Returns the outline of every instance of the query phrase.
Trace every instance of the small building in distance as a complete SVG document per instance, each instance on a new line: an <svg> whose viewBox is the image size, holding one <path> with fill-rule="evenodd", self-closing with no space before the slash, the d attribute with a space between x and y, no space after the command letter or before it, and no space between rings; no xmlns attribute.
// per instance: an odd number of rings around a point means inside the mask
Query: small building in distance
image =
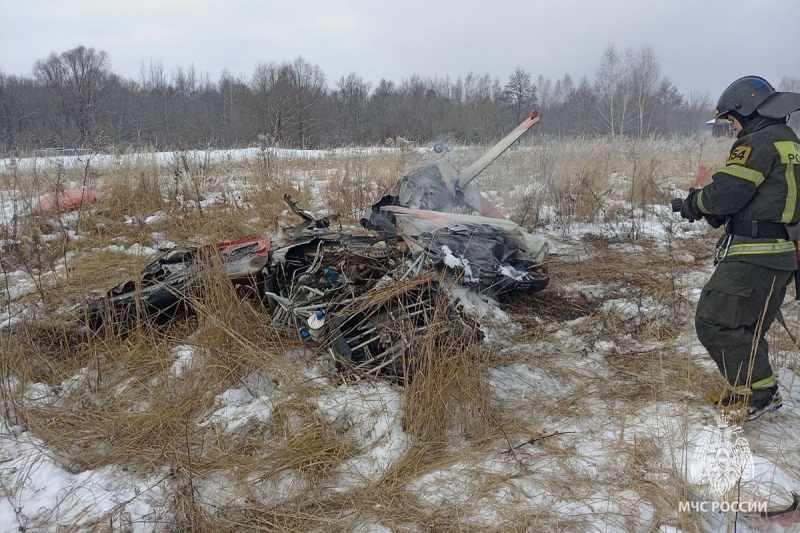
<svg viewBox="0 0 800 533"><path fill-rule="evenodd" d="M710 124L712 128L711 132L713 136L718 137L732 136L733 132L731 124L728 120L715 118L706 122L706 124Z"/></svg>

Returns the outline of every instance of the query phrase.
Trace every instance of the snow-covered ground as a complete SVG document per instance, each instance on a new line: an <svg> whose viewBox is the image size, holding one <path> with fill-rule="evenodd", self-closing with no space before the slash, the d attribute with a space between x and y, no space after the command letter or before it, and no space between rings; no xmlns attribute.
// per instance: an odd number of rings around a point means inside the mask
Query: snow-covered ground
<svg viewBox="0 0 800 533"><path fill-rule="evenodd" d="M405 390L380 380L340 383L325 362L302 353L285 353L312 391L304 400L316 423L332 430L349 451L319 486L299 467L270 474L220 470L190 478L191 501L210 515L224 516L224 509L300 507L305 502L338 501L338 514L328 526L310 520L304 530L369 532L408 531L584 531L589 532L800 531L800 526L718 509L721 500L704 477L696 475L700 446L716 434L716 411L701 398L701 390L714 387L715 366L694 337L691 318L701 287L711 273L710 254L715 232L699 224L683 224L666 207L654 206L631 213L628 219L545 227L539 232L551 241L551 286L530 310L508 310L491 300L472 298L469 303L485 329L486 372L492 409L504 416L493 419L497 437L473 443L468 432L450 429L444 457L424 463L396 489L413 501L381 501L380 495L405 460L413 461L414 436L407 431ZM180 522L174 496L184 487L165 450L164 462L139 471L127 464L80 469L22 422L11 422L8 407L0 410L0 531L174 531ZM798 355L776 323L770 334L774 365L780 379L784 408L740 428L754 467L738 484L739 501L787 505L792 491L800 492L800 392ZM219 391L206 410L192 422L200 431L246 440L266 437L258 431L283 418L297 391L263 367L246 373L238 386ZM37 410L60 405L71 395L97 396L90 367L82 367L58 385L20 381L4 374L4 390L25 391L16 399ZM3 276L0 335L36 312L35 294L49 283L20 268ZM179 387L202 371L207 359L192 342L175 342L171 349L172 366L159 378ZM166 241L155 227L164 217L156 212L138 223L152 230L152 243L109 243L107 250L135 255L151 254ZM347 504L347 495L375 491L371 509ZM798 307L791 294L783 305L788 324L797 326ZM257 149L208 154L213 158L257 158ZM14 191L0 191L5 222L13 212ZM16 160L13 165L30 172L42 160ZM595 269L617 263L620 272L607 278ZM68 269L72 255L55 266L51 276L57 284L59 268ZM291 157L322 157L330 152L291 152ZM124 394L127 383L120 379L107 394ZM147 156L169 165L172 153ZM648 289L670 278L669 291ZM0 172L10 172L13 162L0 160ZM120 157L102 156L104 164L119 164ZM675 176L675 182L690 182L692 176ZM501 198L501 191L486 191L489 198ZM62 165L81 164L66 157Z"/></svg>
<svg viewBox="0 0 800 533"><path fill-rule="evenodd" d="M80 155L45 155L38 157L0 159L0 172L11 172L15 170L26 172L33 172L56 168L72 169L76 168L81 169L88 165L101 168L112 168L116 166L142 164L156 164L160 166L168 166L176 163L177 158L185 157L189 163L226 163L252 160L262 157L275 157L283 159L317 159L333 155L373 155L386 152L396 152L400 148L384 147L354 148L341 148L326 150L307 150L268 147L264 148L247 148L232 150L190 150L175 152L131 153L108 154L104 153L88 153Z"/></svg>

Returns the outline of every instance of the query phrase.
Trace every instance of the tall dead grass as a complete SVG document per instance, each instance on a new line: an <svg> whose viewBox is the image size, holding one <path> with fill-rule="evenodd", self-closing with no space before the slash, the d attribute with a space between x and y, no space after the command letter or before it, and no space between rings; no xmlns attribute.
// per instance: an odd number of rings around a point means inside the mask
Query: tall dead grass
<svg viewBox="0 0 800 533"><path fill-rule="evenodd" d="M447 315L439 307L428 322L429 333L414 346L414 378L403 387L403 428L412 443L378 478L350 488L336 487L341 466L363 454L344 423L327 421L311 401L323 391L351 385L331 371L326 380L307 377L306 368L326 358L271 328L268 313L256 303L242 303L228 283L209 270L203 299L193 302L197 316L162 328L139 322L128 337L79 337L38 309L18 326L0 329L3 417L41 439L72 473L117 464L138 475L160 478L175 531L351 531L360 524L373 523L395 530L422 528L432 531L583 531L593 526L589 516L560 516L559 498L576 505L610 491L635 490L654 510L651 531L664 524L697 531L696 517L675 514L679 503L690 496L684 475L651 436L628 437L640 405L694 399L715 376L695 363L689 351L691 305L680 274L705 262L712 239L681 243L691 259L637 239L642 249L633 255L606 236L579 241L581 253L556 255L548 261L553 280L547 292L506 304L516 323L515 344L465 343L452 333ZM178 152L166 167L147 154L112 167L48 168L2 174L2 187L18 190L24 207L58 184L85 183L109 193L100 205L71 214L4 220L4 237L17 239L1 255L4 273L21 270L37 283L37 292L25 298L51 310L79 301L91 289L103 289L136 276L146 257L131 256L108 245L157 247L164 242L199 244L263 234L289 222L282 198L287 193L316 214L351 214L375 201L392 182L427 159L411 150L289 159L267 152L247 160L215 161ZM708 139L632 140L584 139L524 145L507 153L475 182L526 228L570 228L583 223L617 224L621 219L640 223L653 207L666 204L675 187L689 187L698 164L714 165L728 145ZM586 416L593 403L605 405L605 427L619 436L611 453L617 465L600 475L584 462L579 448L592 438ZM507 403L491 385L491 371L513 364L529 365L561 387L545 393L544 383L531 383L522 404ZM265 414L230 430L214 416L221 394L239 387L269 399ZM422 478L467 468L466 496L431 500L413 484ZM606 523L623 530L646 530L633 509L608 516ZM602 305L613 297L641 303L633 316ZM590 365L582 364L600 340L616 344ZM479 152L469 149L453 155L457 168L464 168ZM474 519L483 506L499 510L493 524ZM211 497L216 482L233 489L231 497ZM2 301L7 310L23 302L6 289ZM492 470L485 462L507 457L505 468ZM600 298L575 286L603 288ZM547 497L533 498L530 482ZM682 422L689 425L691 400ZM649 312L656 303L664 313Z"/></svg>
<svg viewBox="0 0 800 533"><path fill-rule="evenodd" d="M709 179L714 170L722 166L730 144L730 140L698 136L697 137L660 139L655 138L641 139L594 137L578 139L559 139L537 138L507 152L478 179L481 190L495 191L513 219L522 226L535 229L553 224L569 229L574 223L614 222L621 219L635 219L641 217L641 210L651 211L653 206L665 205L673 195L673 189L678 188L688 191L700 164L709 168Z"/></svg>

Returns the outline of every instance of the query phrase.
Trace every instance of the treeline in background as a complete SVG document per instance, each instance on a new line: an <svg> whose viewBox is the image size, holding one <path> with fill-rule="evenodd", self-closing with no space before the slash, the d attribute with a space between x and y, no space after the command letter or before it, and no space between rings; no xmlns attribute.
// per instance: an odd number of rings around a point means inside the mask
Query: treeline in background
<svg viewBox="0 0 800 533"><path fill-rule="evenodd" d="M114 74L108 53L81 46L35 61L31 77L0 74L0 155L17 155L44 148L111 147L117 149L229 148L260 144L302 148L323 148L345 145L375 145L399 137L419 143L450 137L454 142L479 143L496 139L522 120L531 109L538 109L543 117L536 134L575 136L600 134L635 136L694 134L710 129L703 123L713 116L714 101L707 92L684 94L663 74L651 46L620 52L610 44L601 56L593 78L574 79L568 74L554 81L518 68L505 81L471 72L463 77L426 78L414 75L397 83L383 78L375 87L355 72L329 83L322 69L301 57L285 62L258 63L250 76L235 77L226 71L214 82L207 73L198 73L194 66L166 68L158 61L143 66L137 81ZM783 77L778 90L800 90L800 77Z"/></svg>

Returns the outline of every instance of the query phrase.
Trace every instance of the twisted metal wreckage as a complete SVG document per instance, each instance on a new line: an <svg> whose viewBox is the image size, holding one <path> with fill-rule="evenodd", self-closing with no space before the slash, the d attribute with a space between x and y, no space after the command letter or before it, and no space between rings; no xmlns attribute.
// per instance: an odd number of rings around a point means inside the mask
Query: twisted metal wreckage
<svg viewBox="0 0 800 533"><path fill-rule="evenodd" d="M145 267L140 280L124 282L88 305L87 324L95 331L112 322L120 326L145 317L162 322L191 311L191 301L202 296L204 273L210 269L230 279L240 295L252 294L271 311L271 325L283 327L329 351L341 366L369 374L398 378L408 374L411 357L434 320L446 328L436 330L437 339L451 335L467 344L480 335L476 318L469 316L457 294L465 288L492 295L533 293L544 289L550 280L544 262L548 248L547 242L531 234L499 213L470 182L539 120L534 111L517 128L461 173L444 157L401 178L360 220L366 234L342 233L329 227L336 215L319 219L300 209L288 195L284 200L304 221L276 236L265 236L195 248L168 249ZM455 213L469 207L480 215Z"/></svg>

